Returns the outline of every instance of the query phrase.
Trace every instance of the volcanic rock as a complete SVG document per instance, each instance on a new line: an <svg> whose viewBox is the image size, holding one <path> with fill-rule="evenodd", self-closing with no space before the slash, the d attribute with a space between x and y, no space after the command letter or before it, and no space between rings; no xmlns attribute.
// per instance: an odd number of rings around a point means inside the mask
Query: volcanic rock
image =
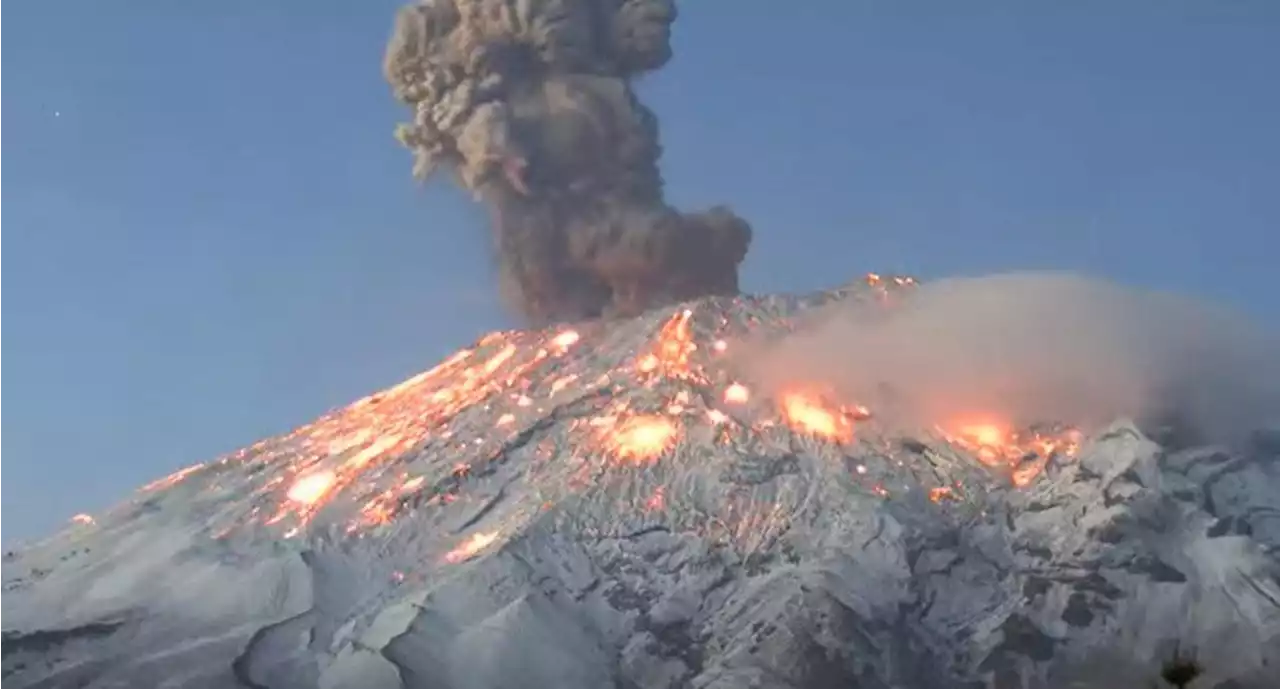
<svg viewBox="0 0 1280 689"><path fill-rule="evenodd" d="M1275 442L1244 449L1163 447L1128 420L1087 435L1044 435L997 451L933 430L904 438L881 432L874 410L849 409L800 392L785 399L757 399L736 382L724 354L743 333L784 333L809 309L836 299L877 299L911 288L910 279L875 280L812 296L713 298L618 321L488 336L434 369L291 432L153 483L119 506L4 556L3 674L10 687L137 687L323 689L573 689L1150 686L1175 645L1193 650L1204 673L1191 686L1258 686L1280 656L1280 463Z"/></svg>

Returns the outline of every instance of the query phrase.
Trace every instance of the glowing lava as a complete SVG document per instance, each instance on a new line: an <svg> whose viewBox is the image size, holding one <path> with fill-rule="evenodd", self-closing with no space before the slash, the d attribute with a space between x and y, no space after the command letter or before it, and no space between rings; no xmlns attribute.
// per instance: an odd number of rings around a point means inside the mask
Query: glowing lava
<svg viewBox="0 0 1280 689"><path fill-rule="evenodd" d="M647 415L628 418L614 433L611 438L612 451L621 458L633 461L648 461L656 458L668 450L674 443L679 433L679 428L673 420L664 416Z"/></svg>
<svg viewBox="0 0 1280 689"><path fill-rule="evenodd" d="M947 441L972 452L978 459L989 467L1006 469L1015 486L1025 487L1035 480L1043 471L1051 456L1073 457L1078 450L1081 437L1079 431L1069 428L1050 433L1041 431L1022 433L1014 432L1009 424L986 420L979 422L954 423L941 429Z"/></svg>
<svg viewBox="0 0 1280 689"><path fill-rule="evenodd" d="M581 339L579 333L572 330L563 332L551 339L551 344L562 350L567 349L578 342Z"/></svg>
<svg viewBox="0 0 1280 689"><path fill-rule="evenodd" d="M662 327L658 333L653 351L642 356L637 362L637 370L643 373L658 373L667 377L678 379L698 379L690 365L691 356L699 348L694 341L689 325L693 312L687 309L672 316Z"/></svg>
<svg viewBox="0 0 1280 689"><path fill-rule="evenodd" d="M335 473L331 471L322 471L299 478L290 488L287 493L287 497L294 502L303 505L312 505L320 501L329 491L333 486L337 478Z"/></svg>
<svg viewBox="0 0 1280 689"><path fill-rule="evenodd" d="M209 465L192 466L146 486L144 490L163 490L186 480L222 500L231 480L246 482L251 497L243 510L225 511L209 523L211 533L275 525L287 536L301 533L313 519L339 518L349 533L386 524L406 510L439 509L470 500L468 485L484 473L486 463L518 457L529 437L528 457L580 463L564 487L567 491L591 484L596 468L612 459L639 465L660 460L689 434L725 447L784 428L839 445L853 442L857 423L871 416L866 407L839 404L822 383L794 381L778 395L750 388L731 377L733 362L721 356L739 328L793 327L775 312L738 318L730 314L679 309L656 323L648 339L612 369L600 368L602 361L619 361L616 339L590 340L602 329L495 332L426 371L279 437L264 440ZM961 423L950 423L944 437L1005 472L1020 486L1033 481L1045 464L1027 458L1074 453L1079 437L1057 433L1014 434L1009 426L971 415ZM498 539L497 531L474 534L446 556L450 562L463 562ZM913 284L909 278L870 275L866 281L875 295ZM660 488L643 505L650 510L663 510L664 498ZM568 418L569 439L544 431ZM591 356L565 356L574 347L591 350ZM948 497L942 490L930 494L936 501ZM332 500L343 507L326 510Z"/></svg>
<svg viewBox="0 0 1280 689"><path fill-rule="evenodd" d="M743 385L739 383L733 383L726 388L723 398L726 403L733 404L739 404L746 403L750 398L749 390Z"/></svg>
<svg viewBox="0 0 1280 689"><path fill-rule="evenodd" d="M461 563L474 557L492 544L498 539L500 532L496 531L478 532L469 537L456 547L445 554L444 559L447 563L456 564Z"/></svg>
<svg viewBox="0 0 1280 689"><path fill-rule="evenodd" d="M794 391L783 393L779 399L783 415L788 424L800 431L838 442L850 442L853 437L852 419L844 410L833 408L827 405L817 396L802 392Z"/></svg>
<svg viewBox="0 0 1280 689"><path fill-rule="evenodd" d="M1004 444L1008 433L1002 426L987 423L962 426L958 431L961 436L974 442L980 446L997 447Z"/></svg>

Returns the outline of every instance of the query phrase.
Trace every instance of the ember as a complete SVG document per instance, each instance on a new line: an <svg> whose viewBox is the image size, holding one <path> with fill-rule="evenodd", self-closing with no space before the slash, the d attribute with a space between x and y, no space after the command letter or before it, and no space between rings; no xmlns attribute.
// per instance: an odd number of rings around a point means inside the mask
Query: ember
<svg viewBox="0 0 1280 689"><path fill-rule="evenodd" d="M477 532L466 539L457 547L445 554L444 559L447 563L457 564L470 559L475 556L495 542L500 535L499 531Z"/></svg>
<svg viewBox="0 0 1280 689"><path fill-rule="evenodd" d="M671 419L661 416L640 416L629 419L618 428L612 438L612 449L620 457L634 461L644 461L656 458L669 449L676 439L679 431L676 425Z"/></svg>
<svg viewBox="0 0 1280 689"><path fill-rule="evenodd" d="M791 425L800 431L838 442L850 442L853 437L852 423L848 414L841 409L829 407L816 397L802 392L786 392L781 397L780 402L784 416Z"/></svg>
<svg viewBox="0 0 1280 689"><path fill-rule="evenodd" d="M331 471L324 471L301 478L288 490L287 497L293 501L305 505L311 505L321 500L335 483L336 475Z"/></svg>
<svg viewBox="0 0 1280 689"><path fill-rule="evenodd" d="M982 462L990 467L1007 469L1014 484L1020 487L1026 487L1042 473L1049 459L1054 456L1073 457L1078 450L1081 435L1078 430L1069 428L1050 433L1040 431L1021 433L1011 430L1008 424L990 421L951 424L954 431L941 430L945 440L972 452Z"/></svg>
<svg viewBox="0 0 1280 689"><path fill-rule="evenodd" d="M744 386L738 383L733 383L725 390L724 397L724 402L732 404L738 404L747 402L750 397L749 390Z"/></svg>

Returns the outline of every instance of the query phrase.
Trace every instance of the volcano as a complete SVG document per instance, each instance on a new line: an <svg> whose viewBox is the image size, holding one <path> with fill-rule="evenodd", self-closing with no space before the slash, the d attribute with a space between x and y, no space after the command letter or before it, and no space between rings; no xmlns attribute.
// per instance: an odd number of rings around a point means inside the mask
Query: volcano
<svg viewBox="0 0 1280 689"><path fill-rule="evenodd" d="M817 307L850 300L891 307L915 288L912 278L870 276L840 289L802 296L714 297L647 312L637 318L490 334L432 369L290 432L154 482L103 515L78 515L62 533L4 554L3 673L11 687L243 687L281 689L718 688L1149 686L1177 644L1203 674L1190 686L1262 686L1280 647L1280 516L1276 442L1231 449L1176 443L1123 418L1096 430L1047 425L1021 429L990 423L891 431L880 410L836 400L812 383L765 393L735 375L732 353L742 337L783 337Z"/></svg>

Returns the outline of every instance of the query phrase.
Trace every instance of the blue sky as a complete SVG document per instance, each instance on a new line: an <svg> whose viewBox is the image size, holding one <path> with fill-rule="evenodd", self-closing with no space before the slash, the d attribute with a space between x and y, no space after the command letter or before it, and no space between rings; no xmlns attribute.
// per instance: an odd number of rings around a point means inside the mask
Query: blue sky
<svg viewBox="0 0 1280 689"><path fill-rule="evenodd" d="M509 325L492 294L482 213L443 179L420 188L390 132L403 115L380 77L380 57L396 1L227 0L215 3L11 0L4 43L3 305L10 325L2 353L10 365L3 417L3 517L6 542L46 532L75 512L101 510L150 478L280 432L430 365L486 330ZM1273 282L1280 245L1280 93L1273 76L1280 59L1280 4L1267 0L1220 2L807 2L783 13L777 0L684 3L670 66L642 82L642 94L661 116L669 196L682 207L727 202L756 225L757 237L742 280L751 291L800 290L832 285L867 271L908 272L924 277L1027 268L1073 269L1230 302L1273 324L1280 315L1280 291Z"/></svg>

